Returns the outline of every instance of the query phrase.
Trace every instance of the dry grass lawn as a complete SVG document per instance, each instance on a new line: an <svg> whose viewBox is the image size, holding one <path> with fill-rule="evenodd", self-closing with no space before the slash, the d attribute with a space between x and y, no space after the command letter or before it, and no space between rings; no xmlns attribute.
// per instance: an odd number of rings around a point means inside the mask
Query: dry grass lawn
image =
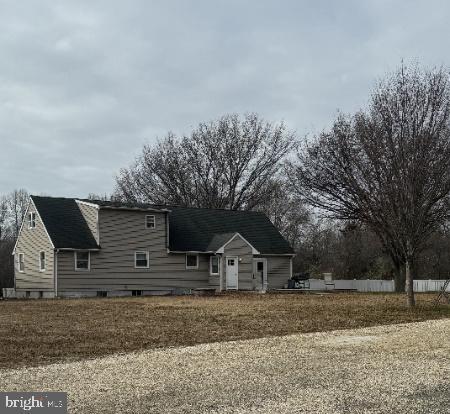
<svg viewBox="0 0 450 414"><path fill-rule="evenodd" d="M265 295L237 294L211 297L152 297L95 299L6 301L0 302L0 368L10 368L46 364L64 360L76 360L101 356L119 352L126 352L153 348L275 336L290 334L345 329L450 317L450 306L433 307L434 295L418 295L418 306L413 312L406 308L404 295L390 294L350 294L304 295L271 294Z"/></svg>

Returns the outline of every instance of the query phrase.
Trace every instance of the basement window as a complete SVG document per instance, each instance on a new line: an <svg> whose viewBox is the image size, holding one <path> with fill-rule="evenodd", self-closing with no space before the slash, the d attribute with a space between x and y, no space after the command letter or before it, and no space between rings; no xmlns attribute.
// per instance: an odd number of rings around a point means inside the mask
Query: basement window
<svg viewBox="0 0 450 414"><path fill-rule="evenodd" d="M156 227L156 223L155 216L153 215L146 215L146 228L149 229L154 229Z"/></svg>
<svg viewBox="0 0 450 414"><path fill-rule="evenodd" d="M107 292L105 291L97 291L97 297L107 297Z"/></svg>
<svg viewBox="0 0 450 414"><path fill-rule="evenodd" d="M142 251L139 251L135 252L135 268L149 268L149 252Z"/></svg>
<svg viewBox="0 0 450 414"><path fill-rule="evenodd" d="M89 271L90 269L90 252L75 251L75 270L80 271Z"/></svg>
<svg viewBox="0 0 450 414"><path fill-rule="evenodd" d="M28 215L28 219L29 229L34 229L36 226L36 213L34 212L30 212Z"/></svg>
<svg viewBox="0 0 450 414"><path fill-rule="evenodd" d="M218 275L219 273L219 260L220 260L218 256L211 256L210 259L210 274L213 275Z"/></svg>
<svg viewBox="0 0 450 414"><path fill-rule="evenodd" d="M142 290L133 290L132 292L132 296L142 296Z"/></svg>
<svg viewBox="0 0 450 414"><path fill-rule="evenodd" d="M198 269L198 254L186 254L186 269Z"/></svg>

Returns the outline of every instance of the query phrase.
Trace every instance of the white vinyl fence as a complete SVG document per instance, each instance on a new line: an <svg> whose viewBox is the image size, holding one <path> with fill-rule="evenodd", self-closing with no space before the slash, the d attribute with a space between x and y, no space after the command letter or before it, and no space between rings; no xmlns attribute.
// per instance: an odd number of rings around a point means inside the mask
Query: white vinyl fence
<svg viewBox="0 0 450 414"><path fill-rule="evenodd" d="M339 280L327 281L319 279L309 279L311 290L354 290L360 292L395 292L395 284L394 280ZM440 291L446 280L414 280L414 292L436 292ZM450 285L447 289L450 293Z"/></svg>
<svg viewBox="0 0 450 414"><path fill-rule="evenodd" d="M445 282L445 280L433 280L429 279L431 280L414 280L414 291L419 292L437 292L441 290ZM449 285L446 290L446 291L450 292L450 285Z"/></svg>

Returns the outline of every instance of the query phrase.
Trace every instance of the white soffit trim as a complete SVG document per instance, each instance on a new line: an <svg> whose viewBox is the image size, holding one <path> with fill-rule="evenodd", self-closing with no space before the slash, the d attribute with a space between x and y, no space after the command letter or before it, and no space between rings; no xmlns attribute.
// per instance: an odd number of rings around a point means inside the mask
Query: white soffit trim
<svg viewBox="0 0 450 414"><path fill-rule="evenodd" d="M216 249L216 253L220 253L223 254L224 252L225 247L230 243L237 237L239 237L247 244L251 247L253 256L254 255L258 255L261 253L256 249L239 233L235 233L226 243L217 250Z"/></svg>

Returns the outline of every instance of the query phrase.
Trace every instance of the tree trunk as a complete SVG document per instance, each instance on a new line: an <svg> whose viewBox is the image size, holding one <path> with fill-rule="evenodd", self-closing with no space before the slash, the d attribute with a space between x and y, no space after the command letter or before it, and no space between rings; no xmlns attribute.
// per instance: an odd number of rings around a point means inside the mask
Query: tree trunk
<svg viewBox="0 0 450 414"><path fill-rule="evenodd" d="M413 282L413 273L411 270L411 262L412 262L410 258L406 258L405 269L406 283L407 299L407 303L410 308L414 307L415 305L414 289Z"/></svg>
<svg viewBox="0 0 450 414"><path fill-rule="evenodd" d="M398 293L405 293L405 274L403 270L403 266L398 262L394 262L394 268L395 291Z"/></svg>

